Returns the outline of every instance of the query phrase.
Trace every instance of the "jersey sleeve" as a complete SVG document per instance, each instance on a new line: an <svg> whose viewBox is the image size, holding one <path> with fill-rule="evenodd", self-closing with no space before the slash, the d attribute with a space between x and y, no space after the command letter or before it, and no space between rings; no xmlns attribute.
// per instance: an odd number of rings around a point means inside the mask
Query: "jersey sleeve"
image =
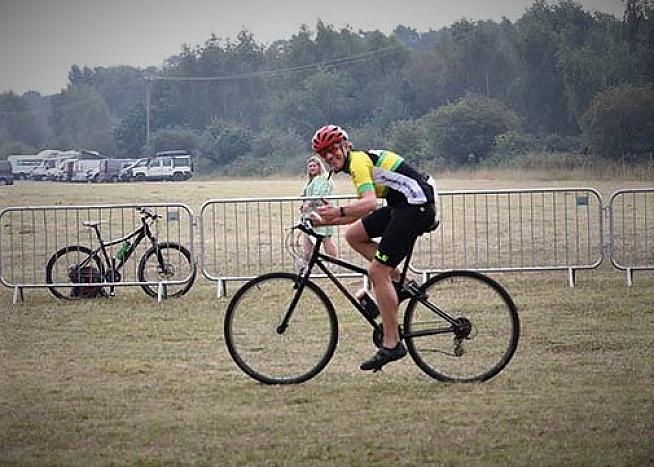
<svg viewBox="0 0 654 467"><path fill-rule="evenodd" d="M370 158L365 155L353 157L350 164L350 173L358 195L361 196L364 192L371 191L375 191L375 187L373 181L373 164Z"/></svg>

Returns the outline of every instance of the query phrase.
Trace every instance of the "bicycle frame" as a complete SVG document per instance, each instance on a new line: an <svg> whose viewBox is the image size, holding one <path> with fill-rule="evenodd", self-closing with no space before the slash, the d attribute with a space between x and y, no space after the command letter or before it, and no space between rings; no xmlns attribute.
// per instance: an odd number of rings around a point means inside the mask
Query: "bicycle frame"
<svg viewBox="0 0 654 467"><path fill-rule="evenodd" d="M141 218L142 225L137 228L133 231L122 237L105 242L101 236L99 227L96 225L93 226L99 245L80 266L84 266L101 252L107 266L110 267L112 272L121 270L124 265L129 259L141 242L146 237L156 246L157 240L150 228L150 226L145 218ZM133 238L134 239L127 251L123 255L116 265L115 258L111 257L107 251L107 247L113 246L124 242Z"/></svg>
<svg viewBox="0 0 654 467"><path fill-rule="evenodd" d="M294 296L282 321L276 331L281 334L286 329L307 282L310 277L313 268L316 264L371 326L376 331L381 330L381 325L366 314L363 307L353 294L349 292L333 273L326 267L324 263L334 264L354 272L368 276L368 271L364 268L328 255L321 253L320 248L325 237L301 223L295 227L316 239L310 260L300 276ZM401 338L433 335L447 333L456 333L460 326L459 322L444 311L410 289L407 289L413 298L417 300L446 321L450 323L451 327L412 332L405 335L401 329ZM408 252L403 265L399 280L400 283L404 283L407 274L414 245L412 245Z"/></svg>

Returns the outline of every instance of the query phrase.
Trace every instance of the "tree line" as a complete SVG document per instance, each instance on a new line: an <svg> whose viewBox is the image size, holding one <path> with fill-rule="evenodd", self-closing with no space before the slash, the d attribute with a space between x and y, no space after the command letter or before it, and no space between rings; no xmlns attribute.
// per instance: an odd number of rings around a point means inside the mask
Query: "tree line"
<svg viewBox="0 0 654 467"><path fill-rule="evenodd" d="M528 157L553 158L561 152L585 159L651 158L654 150L654 5L646 0L627 0L623 17L585 11L581 5L568 0L553 3L537 0L516 22L460 20L445 28L424 32L399 24L391 34L340 28L318 21L313 29L303 26L289 38L262 45L245 29L234 40L210 36L202 46L184 46L160 68L106 67L71 67L66 88L51 97L34 92L0 94L0 157L13 153L33 152L41 148L90 148L115 157L133 157L153 151L184 148L194 153L200 171L233 174L260 174L301 171L313 130L330 121L347 128L357 148L387 147L421 163L452 167L474 163L505 164ZM146 126L149 120L150 142L146 142ZM146 85L149 93L148 110L145 97Z"/></svg>

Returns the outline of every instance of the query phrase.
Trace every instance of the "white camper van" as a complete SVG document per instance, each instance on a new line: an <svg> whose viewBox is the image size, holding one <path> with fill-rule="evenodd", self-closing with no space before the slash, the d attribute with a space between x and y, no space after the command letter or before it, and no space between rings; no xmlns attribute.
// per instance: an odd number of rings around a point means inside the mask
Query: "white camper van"
<svg viewBox="0 0 654 467"><path fill-rule="evenodd" d="M90 181L89 177L98 172L101 163L106 157L95 151L77 150L67 151L68 157L62 160L59 164L57 172L57 180L62 181L81 182Z"/></svg>
<svg viewBox="0 0 654 467"><path fill-rule="evenodd" d="M31 176L31 171L40 165L43 158L41 156L33 155L10 155L6 158L11 165L13 175L15 179L20 180L29 179Z"/></svg>
<svg viewBox="0 0 654 467"><path fill-rule="evenodd" d="M63 160L70 158L71 156L68 151L57 151L52 154L45 157L37 167L32 172L30 177L34 180L50 180L48 181L56 180L59 172L59 166Z"/></svg>

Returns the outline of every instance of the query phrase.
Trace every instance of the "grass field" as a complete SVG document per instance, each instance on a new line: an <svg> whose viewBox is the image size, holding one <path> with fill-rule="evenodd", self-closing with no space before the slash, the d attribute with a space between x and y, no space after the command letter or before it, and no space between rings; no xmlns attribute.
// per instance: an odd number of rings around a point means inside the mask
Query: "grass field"
<svg viewBox="0 0 654 467"><path fill-rule="evenodd" d="M518 351L506 370L489 382L469 385L444 384L428 378L407 358L374 375L360 373L357 365L373 351L369 328L342 300L333 297L339 319L340 340L333 360L318 377L300 386L272 387L259 384L239 371L226 352L221 330L228 299L216 299L216 286L200 278L187 297L158 304L136 289L120 289L116 298L70 303L57 301L42 290L26 290L25 303L13 306L11 289L0 290L0 464L39 465L215 465L219 464L300 465L438 464L447 465L650 465L654 463L654 278L651 272L636 273L634 287L626 288L624 274L605 264L597 270L578 272L576 288L568 288L564 272L493 275L512 293L521 314L522 332ZM296 196L304 180L300 178L257 181L255 185L242 180L194 181L177 184L80 185L23 183L1 188L2 206L138 202L185 202L196 212L206 198ZM529 179L526 175L520 181L452 178L441 181L441 189L531 188L537 186L592 186L608 197L614 189L645 185L634 182ZM349 192L345 179L337 180L339 193Z"/></svg>

